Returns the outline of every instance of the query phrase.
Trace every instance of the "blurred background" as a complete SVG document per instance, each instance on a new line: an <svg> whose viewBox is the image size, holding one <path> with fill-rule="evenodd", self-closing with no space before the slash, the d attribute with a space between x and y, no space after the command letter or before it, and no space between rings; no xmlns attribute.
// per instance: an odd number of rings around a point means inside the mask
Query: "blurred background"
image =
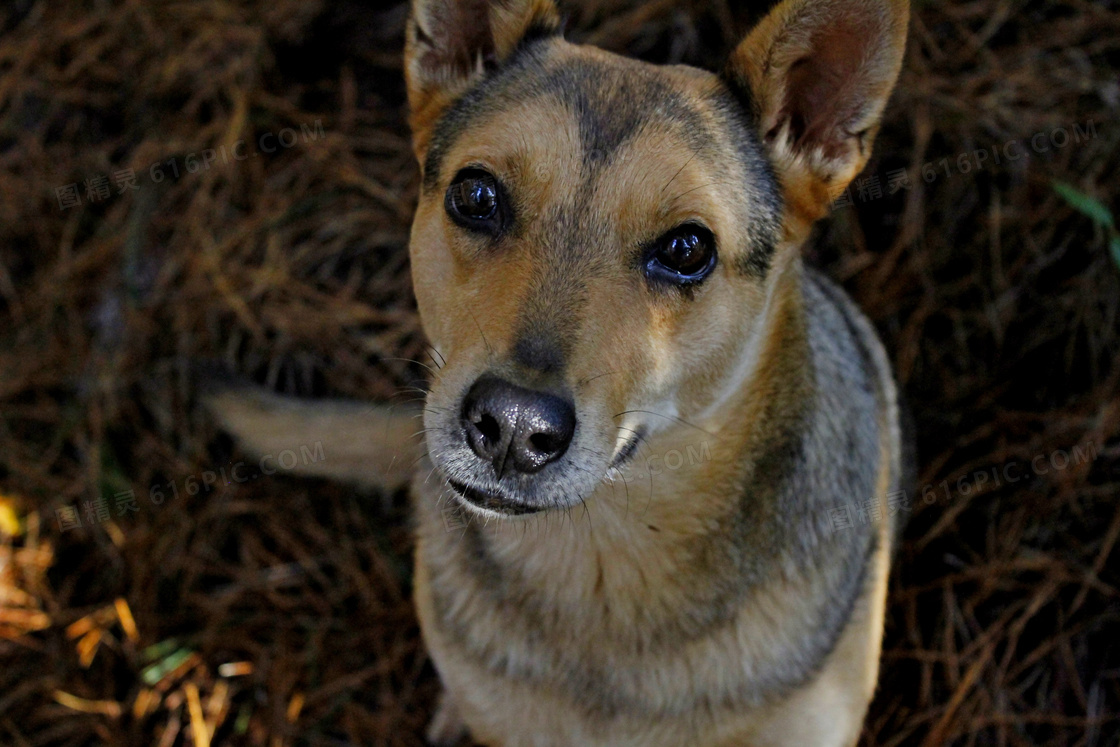
<svg viewBox="0 0 1120 747"><path fill-rule="evenodd" d="M198 406L191 365L214 359L268 387L290 394L390 400L422 384L427 356L410 289L407 233L419 175L408 145L400 62L406 5L338 0L8 0L0 10L0 745L418 745L438 687L410 604L410 543L405 496L373 494L290 474L296 463L325 458L312 444L261 464L238 451ZM916 419L921 470L906 510L912 515L893 581L881 688L866 725L863 745L1120 745L1120 274L1120 75L1120 2L1100 0L924 0L915 4L905 67L872 162L806 248L807 258L842 283L873 319L886 342ZM686 62L714 69L768 4L725 0L567 0L569 37L657 62Z"/></svg>

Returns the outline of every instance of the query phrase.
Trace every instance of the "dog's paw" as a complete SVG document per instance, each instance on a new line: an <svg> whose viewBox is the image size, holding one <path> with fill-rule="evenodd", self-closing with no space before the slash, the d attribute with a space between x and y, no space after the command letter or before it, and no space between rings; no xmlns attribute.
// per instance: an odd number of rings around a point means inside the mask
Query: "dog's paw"
<svg viewBox="0 0 1120 747"><path fill-rule="evenodd" d="M429 724L426 734L427 742L434 747L456 747L468 734L467 728L460 715L458 709L450 695L445 690L440 696L436 711Z"/></svg>

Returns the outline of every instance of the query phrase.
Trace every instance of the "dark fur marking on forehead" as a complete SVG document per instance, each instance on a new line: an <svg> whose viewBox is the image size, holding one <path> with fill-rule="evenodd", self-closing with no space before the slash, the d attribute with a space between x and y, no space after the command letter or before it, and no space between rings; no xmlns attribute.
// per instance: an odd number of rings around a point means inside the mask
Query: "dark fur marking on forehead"
<svg viewBox="0 0 1120 747"><path fill-rule="evenodd" d="M711 140L707 125L695 109L689 106L681 95L656 75L638 68L622 67L596 60L574 59L549 71L537 86L540 93L553 96L564 104L578 119L584 164L593 167L608 163L613 154L646 126L671 126L679 131L693 150L702 151L710 148Z"/></svg>
<svg viewBox="0 0 1120 747"><path fill-rule="evenodd" d="M617 65L595 60L576 58L550 67L547 57L551 36L525 45L499 69L454 103L435 125L424 165L424 189L432 189L438 184L442 159L472 121L483 115L503 110L536 98L552 98L570 110L578 120L584 165L593 168L609 163L612 154L644 127L651 124L674 127L692 150L713 157L711 134L704 120L686 100L655 72L642 70L638 63L631 64L621 59Z"/></svg>

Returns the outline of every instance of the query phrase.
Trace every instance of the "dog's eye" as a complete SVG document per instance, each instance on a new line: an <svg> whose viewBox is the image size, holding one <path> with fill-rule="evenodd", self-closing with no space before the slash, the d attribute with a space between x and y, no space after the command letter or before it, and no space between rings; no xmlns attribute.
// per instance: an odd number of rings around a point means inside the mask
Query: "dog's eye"
<svg viewBox="0 0 1120 747"><path fill-rule="evenodd" d="M480 169L464 169L457 174L448 190L445 203L447 212L459 225L472 230L496 234L502 228L502 190L494 176Z"/></svg>
<svg viewBox="0 0 1120 747"><path fill-rule="evenodd" d="M708 276L715 265L716 257L714 235L706 228L696 223L688 223L677 227L654 242L647 254L645 269L651 280L667 281L679 285L690 285L701 281Z"/></svg>

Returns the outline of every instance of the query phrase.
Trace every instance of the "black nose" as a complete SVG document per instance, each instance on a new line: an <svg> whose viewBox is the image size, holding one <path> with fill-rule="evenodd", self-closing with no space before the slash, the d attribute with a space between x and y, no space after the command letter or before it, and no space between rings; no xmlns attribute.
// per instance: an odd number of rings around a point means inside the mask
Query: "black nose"
<svg viewBox="0 0 1120 747"><path fill-rule="evenodd" d="M485 376L476 381L469 391L464 401L462 416L468 444L479 457L491 462L499 479L510 468L525 474L535 473L564 454L572 440L576 420L573 406L566 400L551 394L530 390L491 376Z"/></svg>

